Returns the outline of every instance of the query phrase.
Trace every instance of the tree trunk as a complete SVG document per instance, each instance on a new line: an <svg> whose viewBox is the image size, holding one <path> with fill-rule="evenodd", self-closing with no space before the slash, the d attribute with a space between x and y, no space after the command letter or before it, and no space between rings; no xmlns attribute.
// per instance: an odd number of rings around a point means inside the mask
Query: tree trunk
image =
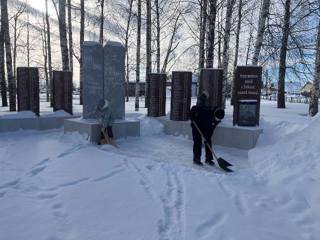
<svg viewBox="0 0 320 240"><path fill-rule="evenodd" d="M222 46L221 48L222 40L222 23L223 15L221 10L220 13L220 20L219 17L219 11L218 14L218 20L219 18L218 29L219 33L218 38L218 68L221 68L222 66L222 60L221 56L222 56L221 52Z"/></svg>
<svg viewBox="0 0 320 240"><path fill-rule="evenodd" d="M48 8L48 0L46 0L45 4L46 6L46 19L47 37L47 50L48 64L49 78L50 98L50 102L51 108L53 105L53 91L52 74L52 61L51 44L51 34L49 17Z"/></svg>
<svg viewBox="0 0 320 240"><path fill-rule="evenodd" d="M199 52L199 64L198 69L199 67L199 74L201 70L202 69L204 68L205 58L205 40L206 34L207 16L207 0L203 0L201 1L200 12L200 33Z"/></svg>
<svg viewBox="0 0 320 240"><path fill-rule="evenodd" d="M10 39L9 26L8 15L7 0L1 0L1 19L2 25L1 23L3 33L5 48L6 56L7 76L8 81L9 97L9 110L12 111L16 111L16 83L15 79L13 75L12 63L11 46Z"/></svg>
<svg viewBox="0 0 320 240"><path fill-rule="evenodd" d="M250 21L250 25L249 36L247 48L246 57L246 65L248 65L249 58L249 54L251 49L251 45L253 37L253 10L251 16Z"/></svg>
<svg viewBox="0 0 320 240"><path fill-rule="evenodd" d="M4 107L8 106L7 95L7 86L5 77L5 73L4 56L4 42L3 37L2 28L1 26L0 37L0 84L1 94L2 106Z"/></svg>
<svg viewBox="0 0 320 240"><path fill-rule="evenodd" d="M43 30L41 34L42 40L42 50L44 61L44 65L43 63L45 76L46 86L46 101L49 102L50 100L50 92L49 81L48 64L48 48L47 44L46 31L47 31L45 21L45 16L43 19Z"/></svg>
<svg viewBox="0 0 320 240"><path fill-rule="evenodd" d="M71 0L68 0L68 26L69 42L69 51L70 71L73 72L73 37L72 32L73 34L72 27L72 19L71 4Z"/></svg>
<svg viewBox="0 0 320 240"><path fill-rule="evenodd" d="M84 0L81 0L80 5L81 16L80 23L80 50L83 43L84 43L84 39L85 21L85 9ZM80 53L80 105L84 104L83 103L83 63L82 59L81 50Z"/></svg>
<svg viewBox="0 0 320 240"><path fill-rule="evenodd" d="M313 83L313 90L311 96L310 102L309 111L310 116L315 116L318 112L319 93L320 73L320 19L318 25L317 45L315 65L315 71Z"/></svg>
<svg viewBox="0 0 320 240"><path fill-rule="evenodd" d="M100 22L100 35L99 40L100 44L102 44L103 46L104 42L104 18L105 20L104 13L104 6L105 0L100 0L101 2L100 1L101 6L100 4L101 9Z"/></svg>
<svg viewBox="0 0 320 240"><path fill-rule="evenodd" d="M152 65L151 46L152 35L151 34L151 0L146 0L147 17L146 26L146 69L145 88L145 107L148 108L148 102L149 98L148 93L149 75L151 73Z"/></svg>
<svg viewBox="0 0 320 240"><path fill-rule="evenodd" d="M67 37L66 18L66 0L59 0L59 26L60 38L60 42L62 61L62 67L63 71L68 71L70 70L69 61L69 57L68 44Z"/></svg>
<svg viewBox="0 0 320 240"><path fill-rule="evenodd" d="M229 47L230 37L231 27L232 13L233 7L235 3L235 0L229 0L227 1L226 18L225 27L223 43L223 90L224 104L226 99L227 94L228 74L229 54Z"/></svg>
<svg viewBox="0 0 320 240"><path fill-rule="evenodd" d="M207 52L206 67L209 68L213 68L214 56L214 49L215 31L215 26L217 11L217 0L209 0L210 11L209 16L209 30L207 38Z"/></svg>
<svg viewBox="0 0 320 240"><path fill-rule="evenodd" d="M30 67L30 25L29 16L29 12L27 12L27 43L26 41L27 47L27 66Z"/></svg>
<svg viewBox="0 0 320 240"><path fill-rule="evenodd" d="M282 37L280 53L279 71L278 88L278 100L277 102L278 108L284 108L286 107L285 100L285 86L286 66L286 61L287 49L288 41L290 30L290 10L291 0L286 0L285 3L284 23L282 27L282 33L283 33Z"/></svg>
<svg viewBox="0 0 320 240"><path fill-rule="evenodd" d="M160 37L161 31L160 19L159 2L158 0L155 0L156 16L156 33L157 31L156 38L157 48L156 59L157 69L157 73L160 73L161 58L160 53L161 55Z"/></svg>
<svg viewBox="0 0 320 240"><path fill-rule="evenodd" d="M236 68L238 64L238 60L239 46L240 33L241 29L242 13L242 0L239 0L238 13L238 20L236 32L236 36L235 53L233 66L233 70L232 87L232 96L231 103L233 106L234 94L234 85L236 77Z"/></svg>
<svg viewBox="0 0 320 240"><path fill-rule="evenodd" d="M252 61L252 65L257 65L258 63L259 58L261 49L262 47L264 34L266 26L266 20L269 13L270 4L270 0L263 0L262 7L260 11L259 21L257 33L257 36L254 49L254 53Z"/></svg>
<svg viewBox="0 0 320 240"><path fill-rule="evenodd" d="M126 101L129 102L129 77L130 73L129 58L129 36L130 26L132 14L132 10L133 0L129 0L129 13L127 21L126 31L125 42L126 60L126 83L127 81L126 90L127 95L126 97Z"/></svg>
<svg viewBox="0 0 320 240"><path fill-rule="evenodd" d="M135 111L139 111L139 104L140 86L140 56L141 38L141 0L138 0L138 4L137 29L137 41L136 60L136 78L135 101Z"/></svg>

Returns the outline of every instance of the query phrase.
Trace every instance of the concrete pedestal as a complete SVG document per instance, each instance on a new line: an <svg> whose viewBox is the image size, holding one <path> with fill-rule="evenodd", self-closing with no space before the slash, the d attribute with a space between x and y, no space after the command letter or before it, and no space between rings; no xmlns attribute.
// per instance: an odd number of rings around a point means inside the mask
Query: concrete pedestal
<svg viewBox="0 0 320 240"><path fill-rule="evenodd" d="M4 117L0 117L0 133L5 132L12 132L22 130L45 130L61 128L63 125L65 120L68 119L76 117L68 114L64 114L63 116L56 115L54 114L37 117L29 116L31 117L26 116L22 116L18 114L19 115L8 116Z"/></svg>
<svg viewBox="0 0 320 240"><path fill-rule="evenodd" d="M250 150L250 149L254 148L260 135L264 131L258 127L234 127L231 125L229 125L222 123L218 125L213 136L213 144L214 144L226 147L235 148L246 150ZM176 136L183 135L192 140L192 131L190 121L183 121L185 122L177 121L173 121L168 119L168 117L160 117L156 119L164 125L164 132L169 135L174 135Z"/></svg>
<svg viewBox="0 0 320 240"><path fill-rule="evenodd" d="M91 142L95 143L99 142L100 138L100 131L101 127L96 120L79 118L73 119L65 120L64 125L64 133L71 132L78 132L83 135ZM115 139L130 137L140 137L140 121L136 120L116 120L113 126L113 131Z"/></svg>

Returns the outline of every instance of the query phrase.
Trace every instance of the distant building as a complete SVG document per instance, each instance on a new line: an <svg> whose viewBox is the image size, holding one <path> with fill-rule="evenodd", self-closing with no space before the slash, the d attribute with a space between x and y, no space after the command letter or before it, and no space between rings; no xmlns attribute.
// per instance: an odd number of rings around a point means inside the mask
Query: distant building
<svg viewBox="0 0 320 240"><path fill-rule="evenodd" d="M301 95L308 98L311 97L311 93L313 86L313 84L312 83L308 81L301 89L300 91Z"/></svg>

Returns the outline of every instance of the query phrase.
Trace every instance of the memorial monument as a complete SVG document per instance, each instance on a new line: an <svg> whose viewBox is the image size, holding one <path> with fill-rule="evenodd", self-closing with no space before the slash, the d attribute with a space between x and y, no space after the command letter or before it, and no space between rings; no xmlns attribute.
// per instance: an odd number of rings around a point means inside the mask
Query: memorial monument
<svg viewBox="0 0 320 240"><path fill-rule="evenodd" d="M72 72L68 71L53 71L53 109L54 111L63 110L68 113L72 115L73 113L73 96L72 98L73 89Z"/></svg>
<svg viewBox="0 0 320 240"><path fill-rule="evenodd" d="M244 126L258 126L260 117L260 102L262 79L261 81L262 73L262 66L237 66L236 71L236 77L234 85L235 92L234 99L233 125Z"/></svg>
<svg viewBox="0 0 320 240"><path fill-rule="evenodd" d="M150 73L149 76L148 92L148 116L151 117L158 117L165 116L166 114L166 81L167 77L166 74Z"/></svg>
<svg viewBox="0 0 320 240"><path fill-rule="evenodd" d="M38 117L39 115L40 110L39 101L39 73L38 68L20 67L18 68L17 69L17 87L18 107L18 111L30 111L34 112Z"/></svg>
<svg viewBox="0 0 320 240"><path fill-rule="evenodd" d="M192 77L192 72L172 72L172 76L171 99L171 108L170 119L176 121L188 121L190 118L191 99Z"/></svg>
<svg viewBox="0 0 320 240"><path fill-rule="evenodd" d="M65 132L71 132L76 131L87 135L89 140L92 142L98 142L100 139L101 130L96 118L96 110L99 100L106 99L110 102L110 107L116 120L113 126L115 138L118 138L130 136L140 136L140 121L138 120L125 118L125 48L121 43L108 41L104 48L101 44L94 42L85 42L81 47L83 62L83 119L69 120L65 121Z"/></svg>

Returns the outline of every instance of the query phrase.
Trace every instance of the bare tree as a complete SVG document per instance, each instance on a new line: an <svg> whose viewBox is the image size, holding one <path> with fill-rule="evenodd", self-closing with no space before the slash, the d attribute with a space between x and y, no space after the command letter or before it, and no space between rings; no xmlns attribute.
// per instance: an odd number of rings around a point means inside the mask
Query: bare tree
<svg viewBox="0 0 320 240"><path fill-rule="evenodd" d="M238 64L239 45L240 35L241 28L242 16L242 6L243 8L242 0L239 0L238 11L238 19L236 32L236 36L235 53L233 65L233 70L232 87L232 95L231 104L233 104L234 89L233 87L235 82L236 76L236 68Z"/></svg>
<svg viewBox="0 0 320 240"><path fill-rule="evenodd" d="M80 3L80 40L80 50L81 48L81 47L84 42L85 21L85 5L84 0L81 0ZM80 51L80 62L79 60L80 66L80 105L84 104L83 103L83 63L82 59L81 50Z"/></svg>
<svg viewBox="0 0 320 240"><path fill-rule="evenodd" d="M277 104L278 108L284 108L286 107L285 100L285 86L286 66L286 62L287 52L288 42L290 31L290 17L291 11L290 13L291 0L286 0L285 2L284 17L282 29L282 36L280 54L279 70L278 89L278 99Z"/></svg>
<svg viewBox="0 0 320 240"><path fill-rule="evenodd" d="M253 59L252 58L252 63L253 65L257 65L258 63L259 57L263 42L264 34L266 26L266 20L268 16L269 12L270 4L270 0L263 0L261 9L260 11L258 28L257 35L255 43Z"/></svg>
<svg viewBox="0 0 320 240"><path fill-rule="evenodd" d="M71 0L67 0L68 10L68 24L69 46L69 59L70 63L69 64L71 73L72 71L73 73L73 36L72 23Z"/></svg>
<svg viewBox="0 0 320 240"><path fill-rule="evenodd" d="M210 11L209 14L209 27L207 39L207 53L206 66L207 68L211 68L213 67L214 57L214 49L215 31L215 26L217 11L217 0L209 0Z"/></svg>
<svg viewBox="0 0 320 240"><path fill-rule="evenodd" d="M227 1L226 18L225 27L223 43L223 87L224 99L226 99L227 92L228 76L229 55L229 47L230 37L231 27L232 13L233 7L235 3L235 0L229 0Z"/></svg>
<svg viewBox="0 0 320 240"><path fill-rule="evenodd" d="M157 73L160 73L161 57L161 53L160 36L161 32L160 19L160 13L159 4L159 0L155 0L156 18L156 49L157 49L156 53L156 57Z"/></svg>
<svg viewBox="0 0 320 240"><path fill-rule="evenodd" d="M135 111L139 111L139 104L140 86L140 57L141 39L141 0L137 0L138 6L137 25L137 40L136 59L136 79L135 98Z"/></svg>
<svg viewBox="0 0 320 240"><path fill-rule="evenodd" d="M203 68L204 68L205 58L205 42L206 34L207 16L207 7L208 3L207 0L201 0L200 7L200 33L199 52L199 67L198 65L199 71Z"/></svg>
<svg viewBox="0 0 320 240"><path fill-rule="evenodd" d="M0 82L2 105L4 107L8 106L7 97L7 86L5 76L4 52L4 42L2 29L2 25L1 23L0 40Z"/></svg>
<svg viewBox="0 0 320 240"><path fill-rule="evenodd" d="M313 83L313 88L312 90L310 103L309 108L309 112L310 116L314 116L318 113L319 95L320 74L320 18L319 20L318 26L317 43L316 54L315 67L315 71Z"/></svg>
<svg viewBox="0 0 320 240"><path fill-rule="evenodd" d="M9 95L9 107L10 111L16 111L16 82L13 74L12 63L11 46L9 28L8 10L7 5L7 0L1 0L1 24L4 41L6 56L6 66L8 83Z"/></svg>
<svg viewBox="0 0 320 240"><path fill-rule="evenodd" d="M129 4L129 8L127 22L125 38L125 42L126 60L126 80L127 84L126 88L127 92L127 96L126 100L128 103L129 99L129 77L130 73L129 60L129 45L130 27L132 15L133 0L128 0Z"/></svg>
<svg viewBox="0 0 320 240"><path fill-rule="evenodd" d="M70 71L69 58L68 44L67 37L66 17L66 0L59 0L59 18L58 16L59 21L59 25L60 41L61 53L62 61L62 65L63 71Z"/></svg>
<svg viewBox="0 0 320 240"><path fill-rule="evenodd" d="M46 27L47 49L47 53L48 61L47 59L48 64L49 78L50 85L49 83L50 89L50 100L51 108L53 105L53 91L52 74L52 60L51 43L51 30L49 17L48 8L48 0L45 0L46 12Z"/></svg>
<svg viewBox="0 0 320 240"><path fill-rule="evenodd" d="M151 50L152 52L151 45L152 38L151 25L151 0L146 0L147 17L146 26L146 65L145 90L145 106L147 109L148 105L148 101L149 99L148 94L149 74L151 73L152 65L152 55Z"/></svg>
<svg viewBox="0 0 320 240"><path fill-rule="evenodd" d="M100 44L104 45L104 20L105 22L104 10L105 0L99 0L100 4L100 33L99 40Z"/></svg>
<svg viewBox="0 0 320 240"><path fill-rule="evenodd" d="M23 3L18 6L18 7L12 18L13 20L13 36L14 34L13 43L13 61L14 77L16 77L15 73L17 57L17 42L20 37L21 33L21 31L24 26L18 25L18 23L19 19L24 12L26 8L26 5Z"/></svg>
<svg viewBox="0 0 320 240"><path fill-rule="evenodd" d="M48 69L48 50L47 35L46 22L46 18L44 15L43 20L43 30L39 33L41 33L42 45L43 63L44 71L46 86L46 101L49 102L50 100L50 87L49 78L50 80Z"/></svg>

